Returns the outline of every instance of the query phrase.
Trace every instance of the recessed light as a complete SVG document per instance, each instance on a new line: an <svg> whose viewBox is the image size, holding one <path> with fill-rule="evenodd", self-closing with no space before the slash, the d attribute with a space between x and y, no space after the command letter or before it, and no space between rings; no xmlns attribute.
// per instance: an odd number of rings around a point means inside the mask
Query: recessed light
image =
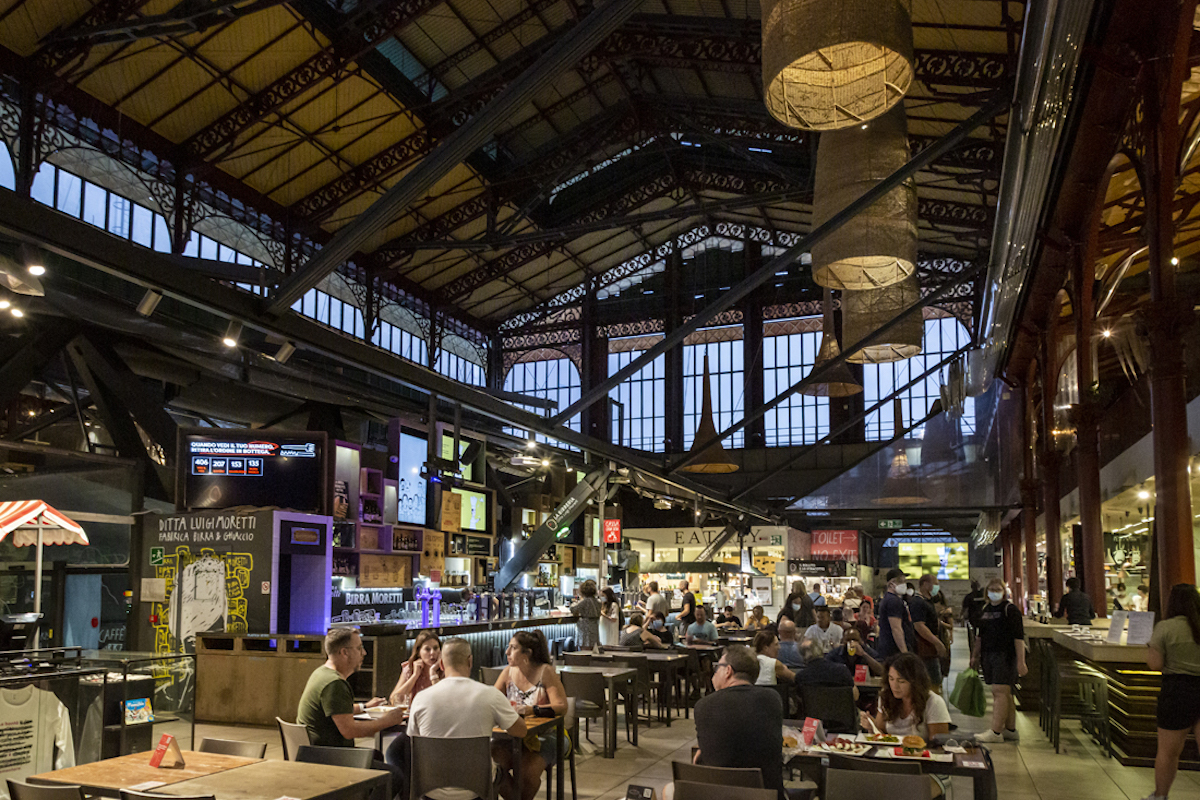
<svg viewBox="0 0 1200 800"><path fill-rule="evenodd" d="M14 317L19 318L23 317L24 313L21 309L17 308L11 308L10 312Z"/></svg>

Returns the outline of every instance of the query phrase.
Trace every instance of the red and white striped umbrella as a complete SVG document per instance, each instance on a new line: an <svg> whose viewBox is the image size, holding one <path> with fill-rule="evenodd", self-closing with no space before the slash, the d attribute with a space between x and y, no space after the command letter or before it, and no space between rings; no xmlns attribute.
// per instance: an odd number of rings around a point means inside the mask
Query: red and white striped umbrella
<svg viewBox="0 0 1200 800"><path fill-rule="evenodd" d="M9 534L13 533L12 543L19 547L37 545L39 527L42 533L42 543L46 545L77 544L89 545L89 539L80 525L45 502L38 500L0 502L0 542Z"/></svg>

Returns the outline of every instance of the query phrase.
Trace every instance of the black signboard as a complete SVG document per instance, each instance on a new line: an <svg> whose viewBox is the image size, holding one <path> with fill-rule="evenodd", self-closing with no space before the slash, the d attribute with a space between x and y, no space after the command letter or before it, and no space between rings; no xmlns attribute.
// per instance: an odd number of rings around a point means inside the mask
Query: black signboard
<svg viewBox="0 0 1200 800"><path fill-rule="evenodd" d="M267 507L274 506L308 512L325 513L325 435L317 433L277 435L261 431L237 430L181 429L178 442L177 483L176 502L178 510L230 508L244 506Z"/></svg>
<svg viewBox="0 0 1200 800"><path fill-rule="evenodd" d="M482 556L486 557L491 555L491 542L489 538L474 536L466 536L466 554L469 556Z"/></svg>
<svg viewBox="0 0 1200 800"><path fill-rule="evenodd" d="M787 563L788 576L817 577L844 577L846 573L846 561L808 561L796 559L789 559Z"/></svg>

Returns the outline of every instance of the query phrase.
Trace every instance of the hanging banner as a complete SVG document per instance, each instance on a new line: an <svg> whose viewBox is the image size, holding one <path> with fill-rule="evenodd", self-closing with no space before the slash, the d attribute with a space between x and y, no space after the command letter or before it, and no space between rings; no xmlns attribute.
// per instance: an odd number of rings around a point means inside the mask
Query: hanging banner
<svg viewBox="0 0 1200 800"><path fill-rule="evenodd" d="M812 530L811 556L812 560L842 560L858 562L859 558L859 530Z"/></svg>

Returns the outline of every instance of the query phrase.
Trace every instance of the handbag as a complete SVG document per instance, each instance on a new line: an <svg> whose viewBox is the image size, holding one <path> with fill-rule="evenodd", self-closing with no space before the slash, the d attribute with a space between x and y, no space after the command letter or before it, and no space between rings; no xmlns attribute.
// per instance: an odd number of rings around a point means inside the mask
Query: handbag
<svg viewBox="0 0 1200 800"><path fill-rule="evenodd" d="M981 717L985 715L987 709L986 690L982 680L974 669L968 668L958 674L954 687L949 697L950 702L964 714L974 717Z"/></svg>

